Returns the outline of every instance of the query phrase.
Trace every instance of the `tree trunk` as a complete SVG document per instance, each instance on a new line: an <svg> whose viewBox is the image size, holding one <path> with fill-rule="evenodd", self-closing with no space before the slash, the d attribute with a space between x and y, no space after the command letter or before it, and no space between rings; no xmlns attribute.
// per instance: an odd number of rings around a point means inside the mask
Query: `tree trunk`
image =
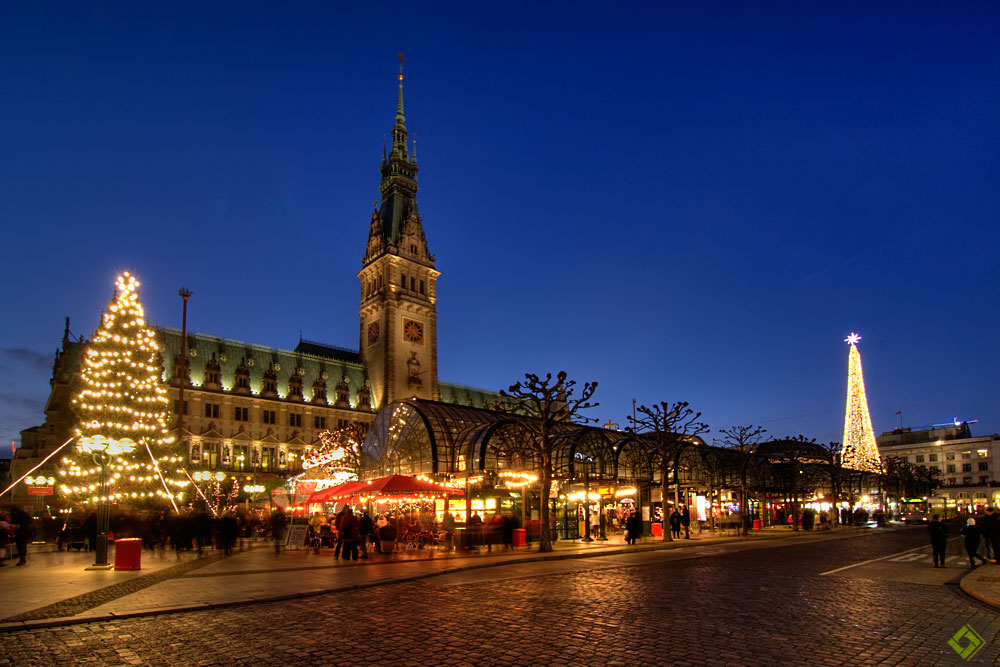
<svg viewBox="0 0 1000 667"><path fill-rule="evenodd" d="M740 501L740 513L741 517L740 524L740 534L746 537L749 533L749 527L751 519L748 504L747 481L747 473L745 465L741 472Z"/></svg>
<svg viewBox="0 0 1000 667"><path fill-rule="evenodd" d="M552 469L551 454L547 452L543 452L542 457L542 474L540 494L540 535L539 552L552 552L552 547L549 516L549 499L552 477Z"/></svg>
<svg viewBox="0 0 1000 667"><path fill-rule="evenodd" d="M662 534L661 539L666 542L673 541L670 523L670 519L667 508L667 500L669 493L669 474L665 464L661 471L661 510L662 520L661 524L662 530Z"/></svg>

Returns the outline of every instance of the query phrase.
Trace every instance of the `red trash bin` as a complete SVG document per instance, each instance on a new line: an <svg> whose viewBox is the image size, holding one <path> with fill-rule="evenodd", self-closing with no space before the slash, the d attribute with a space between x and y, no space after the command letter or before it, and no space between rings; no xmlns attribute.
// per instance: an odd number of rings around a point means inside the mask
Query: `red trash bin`
<svg viewBox="0 0 1000 667"><path fill-rule="evenodd" d="M140 538L125 538L115 540L115 553L114 570L141 570L141 563L142 541Z"/></svg>
<svg viewBox="0 0 1000 667"><path fill-rule="evenodd" d="M663 528L662 523L653 521L651 524L652 535L655 537L662 537L663 533L662 532Z"/></svg>
<svg viewBox="0 0 1000 667"><path fill-rule="evenodd" d="M512 538L512 546L517 547L521 547L526 546L526 529L513 529Z"/></svg>
<svg viewBox="0 0 1000 667"><path fill-rule="evenodd" d="M761 520L759 519L754 519L753 522L753 530L761 530Z"/></svg>

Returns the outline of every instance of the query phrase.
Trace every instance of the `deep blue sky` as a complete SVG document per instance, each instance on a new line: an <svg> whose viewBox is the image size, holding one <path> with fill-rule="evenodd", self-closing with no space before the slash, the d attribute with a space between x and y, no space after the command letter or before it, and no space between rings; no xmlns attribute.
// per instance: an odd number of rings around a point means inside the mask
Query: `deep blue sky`
<svg viewBox="0 0 1000 667"><path fill-rule="evenodd" d="M566 369L575 379L600 381L594 417L624 424L634 396L641 402L689 400L713 428L757 422L776 435L803 433L827 442L842 437L849 332L858 331L875 431L891 430L898 409L911 426L959 416L979 417L978 433L1000 431L996 354L1000 143L1000 7L995 3L674 3L661 8L539 3L7 3L0 5L0 194L6 294L0 349L0 436L8 445L21 429L41 422L51 365L67 313L76 334L92 334L121 268L136 272L150 321L180 327L180 285L193 289L188 326L194 330L281 348L293 348L299 336L356 348L359 267L377 187L381 146L395 113L397 50L406 53L406 115L421 167L419 205L439 271L439 362L441 379L496 390L527 372Z"/></svg>

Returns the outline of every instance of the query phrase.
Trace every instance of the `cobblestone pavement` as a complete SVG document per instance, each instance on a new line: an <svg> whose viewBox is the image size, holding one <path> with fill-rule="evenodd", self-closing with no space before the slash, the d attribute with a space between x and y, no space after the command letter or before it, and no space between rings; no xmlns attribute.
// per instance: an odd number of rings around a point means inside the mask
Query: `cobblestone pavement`
<svg viewBox="0 0 1000 667"><path fill-rule="evenodd" d="M66 617L78 614L164 581L178 577L222 559L222 554L212 553L203 558L181 562L171 567L125 581L107 586L20 614L1 619L6 622Z"/></svg>
<svg viewBox="0 0 1000 667"><path fill-rule="evenodd" d="M923 531L905 531L810 544L799 544L737 553L713 552L697 558L591 570L585 560L573 564L577 569L556 574L498 579L498 569L482 570L483 581L458 582L448 577L260 605L15 632L5 636L0 664L25 665L89 664L126 665L430 664L532 665L627 664L728 665L995 664L1000 646L1000 615L961 594L954 585L926 585L852 577L850 569L837 576L818 576L827 570L899 552L923 544ZM976 630L987 643L970 662L964 662L946 643L966 623Z"/></svg>

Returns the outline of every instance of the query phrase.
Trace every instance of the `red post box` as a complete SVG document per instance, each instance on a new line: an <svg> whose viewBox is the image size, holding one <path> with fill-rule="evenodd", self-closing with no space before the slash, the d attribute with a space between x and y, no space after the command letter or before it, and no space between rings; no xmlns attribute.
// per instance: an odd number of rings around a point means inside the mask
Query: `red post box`
<svg viewBox="0 0 1000 667"><path fill-rule="evenodd" d="M513 529L512 538L512 546L517 547L521 547L526 546L526 529Z"/></svg>
<svg viewBox="0 0 1000 667"><path fill-rule="evenodd" d="M141 563L142 541L140 538L125 538L115 540L115 553L114 570L141 570Z"/></svg>

